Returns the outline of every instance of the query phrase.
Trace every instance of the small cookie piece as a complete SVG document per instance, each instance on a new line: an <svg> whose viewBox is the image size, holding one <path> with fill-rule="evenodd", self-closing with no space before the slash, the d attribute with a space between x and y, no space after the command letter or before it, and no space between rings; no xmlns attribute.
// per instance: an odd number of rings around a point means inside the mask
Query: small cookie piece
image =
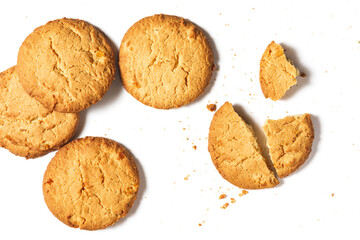
<svg viewBox="0 0 360 240"><path fill-rule="evenodd" d="M297 83L296 77L299 75L298 71L292 63L288 61L281 46L272 41L267 47L261 59L260 64L260 82L261 88L265 98L269 98L275 101L281 99L289 88Z"/></svg>
<svg viewBox="0 0 360 240"><path fill-rule="evenodd" d="M279 183L273 172L268 167L264 158L261 153L261 149L257 141L251 126L246 124L243 120L234 110L231 103L227 102L214 114L210 127L209 134L209 143L208 147L213 163L223 178L240 188L253 189L271 188L275 186Z"/></svg>
<svg viewBox="0 0 360 240"><path fill-rule="evenodd" d="M77 139L62 147L56 154L49 164L43 178L43 192L45 201L52 214L68 226L88 230L96 230L105 228L113 224L128 213L136 198L140 182L138 170L134 160L126 149L116 142L106 138L96 137L84 137L86 138Z"/></svg>
<svg viewBox="0 0 360 240"><path fill-rule="evenodd" d="M134 97L139 101L146 105L161 109L167 109L179 107L187 104L193 101L201 94L209 84L214 66L214 57L208 40L201 30L189 21L179 17L160 14L144 18L134 24L126 33L121 43L119 58L120 73L124 88Z"/></svg>
<svg viewBox="0 0 360 240"><path fill-rule="evenodd" d="M271 159L277 172L278 176L282 178L287 176L299 168L306 160L310 154L314 137L314 130L310 114L304 114L299 116L289 116L279 120L272 120L268 119L264 124L263 129L267 137L267 143L270 153Z"/></svg>
<svg viewBox="0 0 360 240"><path fill-rule="evenodd" d="M62 112L77 112L85 109L99 101L104 95L109 88L115 76L115 63L114 54L108 41L102 33L90 24L80 20L63 18L57 20L51 21L44 25L39 27L25 39L19 50L17 62L17 69L20 81L26 92L44 105L47 109Z"/></svg>
<svg viewBox="0 0 360 240"><path fill-rule="evenodd" d="M19 82L15 67L11 67L0 74L0 146L5 148L16 155L28 158L35 158L45 154L52 149L56 149L70 140L74 134L78 124L79 116L77 113L64 113L54 112L44 108L41 104L26 93Z"/></svg>

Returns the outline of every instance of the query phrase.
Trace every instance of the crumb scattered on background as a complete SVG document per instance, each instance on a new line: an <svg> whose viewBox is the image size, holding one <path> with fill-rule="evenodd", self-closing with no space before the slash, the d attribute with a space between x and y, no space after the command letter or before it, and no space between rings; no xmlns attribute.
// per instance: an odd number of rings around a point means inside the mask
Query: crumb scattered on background
<svg viewBox="0 0 360 240"><path fill-rule="evenodd" d="M189 176L190 177L189 173L184 179L184 180L188 180Z"/></svg>
<svg viewBox="0 0 360 240"><path fill-rule="evenodd" d="M334 197L334 193L332 193L331 196Z"/></svg>
<svg viewBox="0 0 360 240"><path fill-rule="evenodd" d="M306 77L307 75L303 72L301 72L300 75L300 77Z"/></svg>
<svg viewBox="0 0 360 240"><path fill-rule="evenodd" d="M201 224L200 222L198 225L199 227L203 225Z"/></svg>
<svg viewBox="0 0 360 240"><path fill-rule="evenodd" d="M230 24L225 24L225 26L230 26Z"/></svg>
<svg viewBox="0 0 360 240"><path fill-rule="evenodd" d="M219 197L219 199L222 199L226 198L226 194L222 193Z"/></svg>
<svg viewBox="0 0 360 240"><path fill-rule="evenodd" d="M212 112L216 111L217 107L216 104L208 104L207 107L208 110Z"/></svg>
<svg viewBox="0 0 360 240"><path fill-rule="evenodd" d="M231 202L232 204L236 203L236 200L233 198L231 198Z"/></svg>
<svg viewBox="0 0 360 240"><path fill-rule="evenodd" d="M186 128L183 128L183 130L186 130Z"/></svg>
<svg viewBox="0 0 360 240"><path fill-rule="evenodd" d="M191 147L195 150L198 148L196 147L198 146L194 145Z"/></svg>
<svg viewBox="0 0 360 240"><path fill-rule="evenodd" d="M229 206L229 203L226 203L220 208L225 209Z"/></svg>
<svg viewBox="0 0 360 240"><path fill-rule="evenodd" d="M240 197L245 195L249 193L247 190L242 190L242 193L239 194Z"/></svg>

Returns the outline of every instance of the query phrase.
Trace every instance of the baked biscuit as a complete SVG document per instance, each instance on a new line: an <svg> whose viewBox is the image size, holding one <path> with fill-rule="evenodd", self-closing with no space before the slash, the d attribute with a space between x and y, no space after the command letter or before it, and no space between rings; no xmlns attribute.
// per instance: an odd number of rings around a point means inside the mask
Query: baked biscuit
<svg viewBox="0 0 360 240"><path fill-rule="evenodd" d="M109 88L114 77L115 73L115 62L113 52L108 41L102 33L90 24L80 20L63 18L58 20L51 21L46 24L35 29L25 40L19 50L17 62L17 69L20 81L26 92L44 105L47 109L62 112L77 112L87 108L101 99Z"/></svg>
<svg viewBox="0 0 360 240"><path fill-rule="evenodd" d="M240 188L253 189L270 188L275 186L279 183L273 172L268 167L264 158L261 153L261 149L257 141L251 126L247 125L239 115L234 110L230 102L226 102L214 115L210 126L209 135L209 143L208 147L213 163L223 178Z"/></svg>
<svg viewBox="0 0 360 240"><path fill-rule="evenodd" d="M193 101L201 94L202 94L209 83L214 65L214 60L213 53L208 40L201 30L189 21L179 17L166 15L156 15L144 18L134 24L126 33L121 43L119 58L120 73L124 88L134 97L139 101L146 105L161 109L167 109L179 107L187 104Z"/></svg>
<svg viewBox="0 0 360 240"><path fill-rule="evenodd" d="M267 120L264 125L263 128L267 137L267 143L270 153L271 159L277 172L278 176L282 178L287 176L299 168L306 160L310 154L314 137L314 130L310 114L305 114L298 116L289 116L279 120Z"/></svg>
<svg viewBox="0 0 360 240"><path fill-rule="evenodd" d="M289 88L297 83L296 77L299 75L298 71L292 63L288 61L281 46L272 41L267 47L261 59L260 64L260 82L261 88L265 98L269 98L275 101L281 99Z"/></svg>
<svg viewBox="0 0 360 240"><path fill-rule="evenodd" d="M105 138L97 137L86 137L81 139L77 139L62 147L56 154L49 164L44 175L43 184L43 192L45 201L50 211L61 221L71 227L89 230L103 229L113 224L127 214L136 198L139 186L139 175L136 164L126 149L114 141Z"/></svg>
<svg viewBox="0 0 360 240"><path fill-rule="evenodd" d="M54 112L44 108L41 104L26 93L19 82L15 67L12 67L0 74L0 146L5 148L16 155L28 158L34 158L45 154L52 149L58 148L62 145L69 141L74 134L78 124L79 115L76 113L64 113Z"/></svg>

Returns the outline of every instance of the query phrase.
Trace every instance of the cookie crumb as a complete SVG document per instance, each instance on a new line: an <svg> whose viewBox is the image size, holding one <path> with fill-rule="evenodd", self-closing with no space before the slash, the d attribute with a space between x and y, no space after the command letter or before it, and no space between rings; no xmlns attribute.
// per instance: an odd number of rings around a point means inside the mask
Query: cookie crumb
<svg viewBox="0 0 360 240"><path fill-rule="evenodd" d="M217 107L216 104L208 104L207 107L208 110L212 112L216 111Z"/></svg>
<svg viewBox="0 0 360 240"><path fill-rule="evenodd" d="M191 147L195 150L197 150L197 146L195 145L194 145Z"/></svg>
<svg viewBox="0 0 360 240"><path fill-rule="evenodd" d="M189 176L190 177L189 173L184 179L184 180L188 180Z"/></svg>
<svg viewBox="0 0 360 240"><path fill-rule="evenodd" d="M220 208L225 209L229 206L229 203L226 203Z"/></svg>
<svg viewBox="0 0 360 240"><path fill-rule="evenodd" d="M186 129L187 128L183 128L184 132Z"/></svg>
<svg viewBox="0 0 360 240"><path fill-rule="evenodd" d="M222 193L219 197L219 199L222 199L226 198L226 194Z"/></svg>
<svg viewBox="0 0 360 240"><path fill-rule="evenodd" d="M334 197L334 193L332 193L331 196Z"/></svg>
<svg viewBox="0 0 360 240"><path fill-rule="evenodd" d="M306 77L307 76L306 73L302 72L300 73L300 77Z"/></svg>
<svg viewBox="0 0 360 240"><path fill-rule="evenodd" d="M197 225L200 227L203 225L200 223Z"/></svg>
<svg viewBox="0 0 360 240"><path fill-rule="evenodd" d="M242 190L242 193L239 194L240 197L245 195L249 193L247 190Z"/></svg>
<svg viewBox="0 0 360 240"><path fill-rule="evenodd" d="M230 199L232 204L236 203L236 200L233 198Z"/></svg>

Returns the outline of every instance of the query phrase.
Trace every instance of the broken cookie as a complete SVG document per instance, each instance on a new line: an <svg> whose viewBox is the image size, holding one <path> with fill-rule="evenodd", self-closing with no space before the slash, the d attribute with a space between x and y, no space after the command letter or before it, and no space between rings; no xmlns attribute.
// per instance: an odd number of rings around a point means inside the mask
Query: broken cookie
<svg viewBox="0 0 360 240"><path fill-rule="evenodd" d="M287 176L299 168L306 160L308 158L312 148L312 144L314 137L314 131L310 113L297 116L290 116L277 120L267 120L264 125L263 128L267 137L267 143L270 153L271 159L279 177L282 178Z"/></svg>
<svg viewBox="0 0 360 240"><path fill-rule="evenodd" d="M267 47L261 59L260 64L260 82L261 88L265 98L269 98L276 101L282 98L288 89L297 83L296 77L299 75L298 71L295 67L286 57L284 53L284 49L278 44L272 41Z"/></svg>
<svg viewBox="0 0 360 240"><path fill-rule="evenodd" d="M210 127L209 134L209 143L208 147L213 163L222 177L239 188L254 189L270 188L276 186L279 182L272 171L268 167L265 158L261 155L261 150L251 126L245 123L243 119L235 112L231 103L227 102L214 114Z"/></svg>

